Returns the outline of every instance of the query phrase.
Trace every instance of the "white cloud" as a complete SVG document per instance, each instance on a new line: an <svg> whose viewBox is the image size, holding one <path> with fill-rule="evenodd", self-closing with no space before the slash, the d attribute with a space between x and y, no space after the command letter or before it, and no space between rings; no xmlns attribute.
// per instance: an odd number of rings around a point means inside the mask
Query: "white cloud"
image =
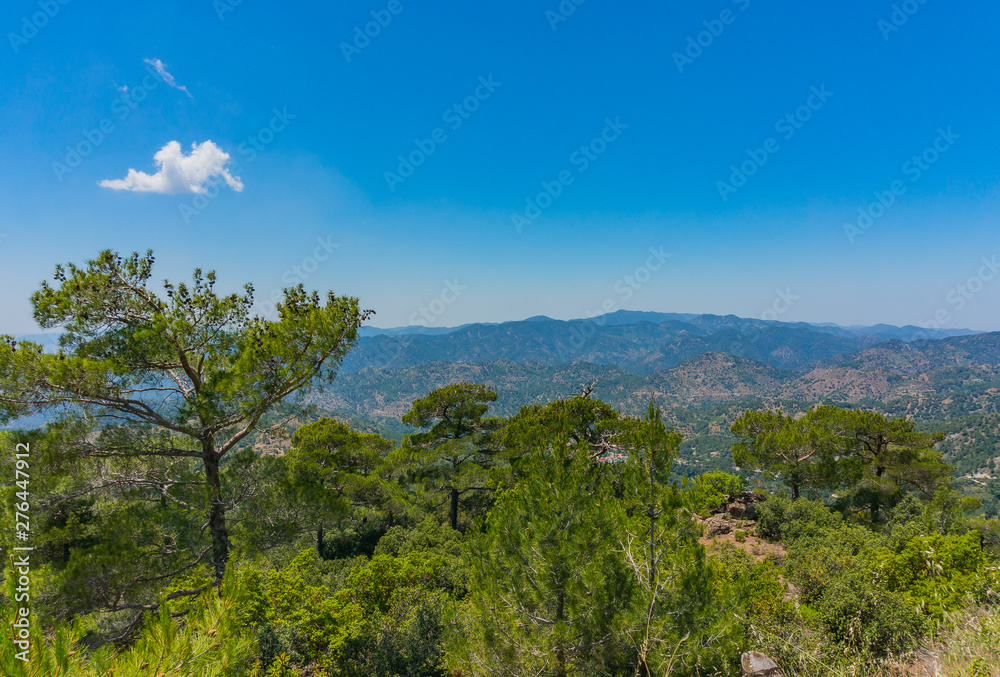
<svg viewBox="0 0 1000 677"><path fill-rule="evenodd" d="M107 188L140 192L168 193L207 193L205 185L217 177L221 177L235 192L243 191L243 184L238 176L233 176L226 167L231 156L211 141L207 140L201 144L193 143L191 153L185 156L179 141L170 141L153 156L158 171L152 175L130 168L125 179L101 180L98 185Z"/></svg>
<svg viewBox="0 0 1000 677"><path fill-rule="evenodd" d="M181 85L178 85L173 75L167 71L165 64L158 58L156 59L144 59L145 63L153 67L165 83L169 86L184 92L191 98L193 97L186 87Z"/></svg>

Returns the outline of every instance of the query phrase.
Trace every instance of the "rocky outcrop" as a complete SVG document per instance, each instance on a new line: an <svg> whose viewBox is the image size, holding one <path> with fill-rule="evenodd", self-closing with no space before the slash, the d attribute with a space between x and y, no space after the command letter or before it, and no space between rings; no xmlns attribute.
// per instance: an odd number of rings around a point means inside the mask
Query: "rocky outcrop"
<svg viewBox="0 0 1000 677"><path fill-rule="evenodd" d="M784 673L782 673L774 661L763 654L755 651L751 651L742 654L741 663L744 677L784 677Z"/></svg>
<svg viewBox="0 0 1000 677"><path fill-rule="evenodd" d="M734 528L738 523L729 519L728 515L724 514L716 514L708 518L704 521L705 535L709 537L713 537L728 534L733 532Z"/></svg>
<svg viewBox="0 0 1000 677"><path fill-rule="evenodd" d="M733 501L726 506L725 512L733 518L744 520L757 520L756 504L764 499L763 495L753 492L744 492L733 497Z"/></svg>

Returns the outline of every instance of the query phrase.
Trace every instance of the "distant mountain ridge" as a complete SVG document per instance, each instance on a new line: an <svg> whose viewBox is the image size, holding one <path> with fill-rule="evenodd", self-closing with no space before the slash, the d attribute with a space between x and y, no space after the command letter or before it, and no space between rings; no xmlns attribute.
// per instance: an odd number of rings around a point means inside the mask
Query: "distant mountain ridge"
<svg viewBox="0 0 1000 677"><path fill-rule="evenodd" d="M893 339L848 354L836 355L794 369L778 367L750 358L719 351L699 353L665 369L637 372L618 365L582 361L550 365L505 359L461 362L437 361L396 368L368 368L341 374L327 392L315 396L313 401L330 410L353 410L367 416L397 418L403 414L413 400L438 387L462 381L484 383L498 392L499 399L493 408L502 415L514 414L521 405L546 402L579 392L582 386L596 384L594 395L625 411L640 412L653 395L666 406L693 407L752 399L857 404L869 405L922 419L933 417L948 418L1000 410L1000 332L909 342Z"/></svg>
<svg viewBox="0 0 1000 677"><path fill-rule="evenodd" d="M552 366L577 362L617 366L640 375L671 368L704 353L721 352L752 359L781 369L797 369L816 361L853 353L892 338L906 342L980 334L968 329L939 330L885 325L846 328L835 325L778 322L728 316L620 311L590 319L558 320L542 317L497 324L470 324L448 329L404 328L385 330L366 328L355 349L345 359L341 373L352 373L365 368L402 368L437 362L473 363L503 360Z"/></svg>
<svg viewBox="0 0 1000 677"><path fill-rule="evenodd" d="M711 321L715 318L730 318L768 325L782 325L808 328L843 335L869 335L912 340L905 337L922 338L945 338L951 336L974 334L983 332L966 328L946 329L927 329L910 325L900 327L886 324L845 326L834 323L813 323L799 322L789 323L767 320L753 320L732 315L722 316L705 314L621 310L592 318L579 318L575 320L557 320L543 315L533 316L525 319L498 323L468 323L452 327L433 327L422 325L411 325L391 328L365 327L361 329L361 336L440 335L446 334L475 325L493 326L523 322L562 322L589 321L601 325L635 324L641 322L657 323L676 321L697 324Z"/></svg>
<svg viewBox="0 0 1000 677"><path fill-rule="evenodd" d="M308 396L321 410L398 439L413 430L399 421L412 402L436 388L463 381L484 383L499 394L490 413L511 416L524 404L544 403L594 387L594 395L623 412L640 414L653 396L663 405L665 420L686 436L677 465L687 474L720 468L732 470L730 423L746 408L780 408L790 412L803 411L816 402L870 407L938 429L945 424L954 426L943 448L962 473L990 478L1000 473L1000 332L933 330L885 325L861 327L774 322L728 316L622 311L593 319L563 321L541 316L500 324L477 323L448 328L404 327L387 330L366 328L331 387ZM57 350L58 333L17 337ZM21 420L23 426L42 425L43 419Z"/></svg>

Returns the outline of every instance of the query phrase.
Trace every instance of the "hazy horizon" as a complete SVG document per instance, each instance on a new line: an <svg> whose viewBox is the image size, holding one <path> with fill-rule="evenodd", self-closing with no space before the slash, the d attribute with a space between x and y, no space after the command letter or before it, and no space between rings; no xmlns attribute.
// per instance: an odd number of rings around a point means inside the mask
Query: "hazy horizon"
<svg viewBox="0 0 1000 677"><path fill-rule="evenodd" d="M379 331L393 331L422 329L440 332L478 324L495 325L532 321L541 319L562 322L597 320L616 313L643 313L657 315L666 315L715 316L719 317L734 316L743 319L792 324L802 323L817 326L833 326L850 330L857 330L880 325L899 328L918 327L920 325L894 325L890 323L852 324L844 324L819 320L771 320L766 318L741 316L731 313L696 313L658 310L654 311L623 308L606 314L586 317L558 317L546 314L541 314L525 317L503 319L497 321L477 320L455 324L414 324L386 326L370 322L363 325L363 329ZM0 334L10 334L16 337L24 337L36 335L57 335L61 332L57 329L41 330L36 327L36 331L18 332L5 331L0 327ZM960 332L988 333L992 331L971 327L941 327L941 331Z"/></svg>

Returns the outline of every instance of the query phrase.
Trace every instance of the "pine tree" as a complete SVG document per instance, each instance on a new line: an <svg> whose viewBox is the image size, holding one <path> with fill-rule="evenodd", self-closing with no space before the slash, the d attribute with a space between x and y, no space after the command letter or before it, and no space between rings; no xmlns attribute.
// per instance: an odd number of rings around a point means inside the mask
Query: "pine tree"
<svg viewBox="0 0 1000 677"><path fill-rule="evenodd" d="M487 519L484 531L471 538L467 553L473 581L462 637L453 641L452 656L455 665L467 675L535 675L602 674L601 666L615 661L616 639L621 616L631 600L634 584L621 557L615 552L617 525L610 484L602 467L590 460L585 450L564 438L538 449L518 485L501 496Z"/></svg>
<svg viewBox="0 0 1000 677"><path fill-rule="evenodd" d="M625 469L623 500L618 507L619 549L635 582L635 597L623 633L629 640L636 656L636 674L643 676L677 674L678 667L696 665L701 657L701 648L718 640L716 634L725 631L716 602L713 575L703 547L698 541L699 531L685 507L680 492L667 481L682 438L680 434L666 428L655 402L651 399L645 418L633 427L628 437L630 454Z"/></svg>
<svg viewBox="0 0 1000 677"><path fill-rule="evenodd" d="M415 427L429 429L408 436L403 445L417 465L417 471L437 489L445 492L449 506L449 523L454 530L458 528L459 501L465 493L486 490L483 468L490 463L490 455L483 445L485 434L495 427L495 421L484 417L488 410L488 403L496 400L497 394L483 385L464 383L458 383L434 390L425 397L414 401L409 412L402 417L402 421Z"/></svg>
<svg viewBox="0 0 1000 677"><path fill-rule="evenodd" d="M45 281L31 299L35 321L43 328L62 328L59 354L45 354L40 345L16 342L10 336L0 343L0 421L35 412L73 411L93 422L97 432L77 441L77 450L96 459L115 457L139 465L152 459L197 469L201 476L203 519L211 542L209 550L216 585L222 580L231 549L227 513L238 496L223 486L223 460L260 427L264 416L315 385L331 381L342 358L356 341L358 328L370 312L360 310L357 299L306 292L302 286L285 290L276 321L253 315L253 287L246 284L243 293L216 294L216 274L195 269L191 284L162 283L164 299L150 284L154 262L152 252L123 257L106 250L84 266L57 266L52 285ZM116 487L141 487L171 503L188 484L175 482L168 471L158 472L164 480L149 482L141 472L125 475ZM204 558L200 546L191 547L192 567ZM114 608L135 608L120 599Z"/></svg>

